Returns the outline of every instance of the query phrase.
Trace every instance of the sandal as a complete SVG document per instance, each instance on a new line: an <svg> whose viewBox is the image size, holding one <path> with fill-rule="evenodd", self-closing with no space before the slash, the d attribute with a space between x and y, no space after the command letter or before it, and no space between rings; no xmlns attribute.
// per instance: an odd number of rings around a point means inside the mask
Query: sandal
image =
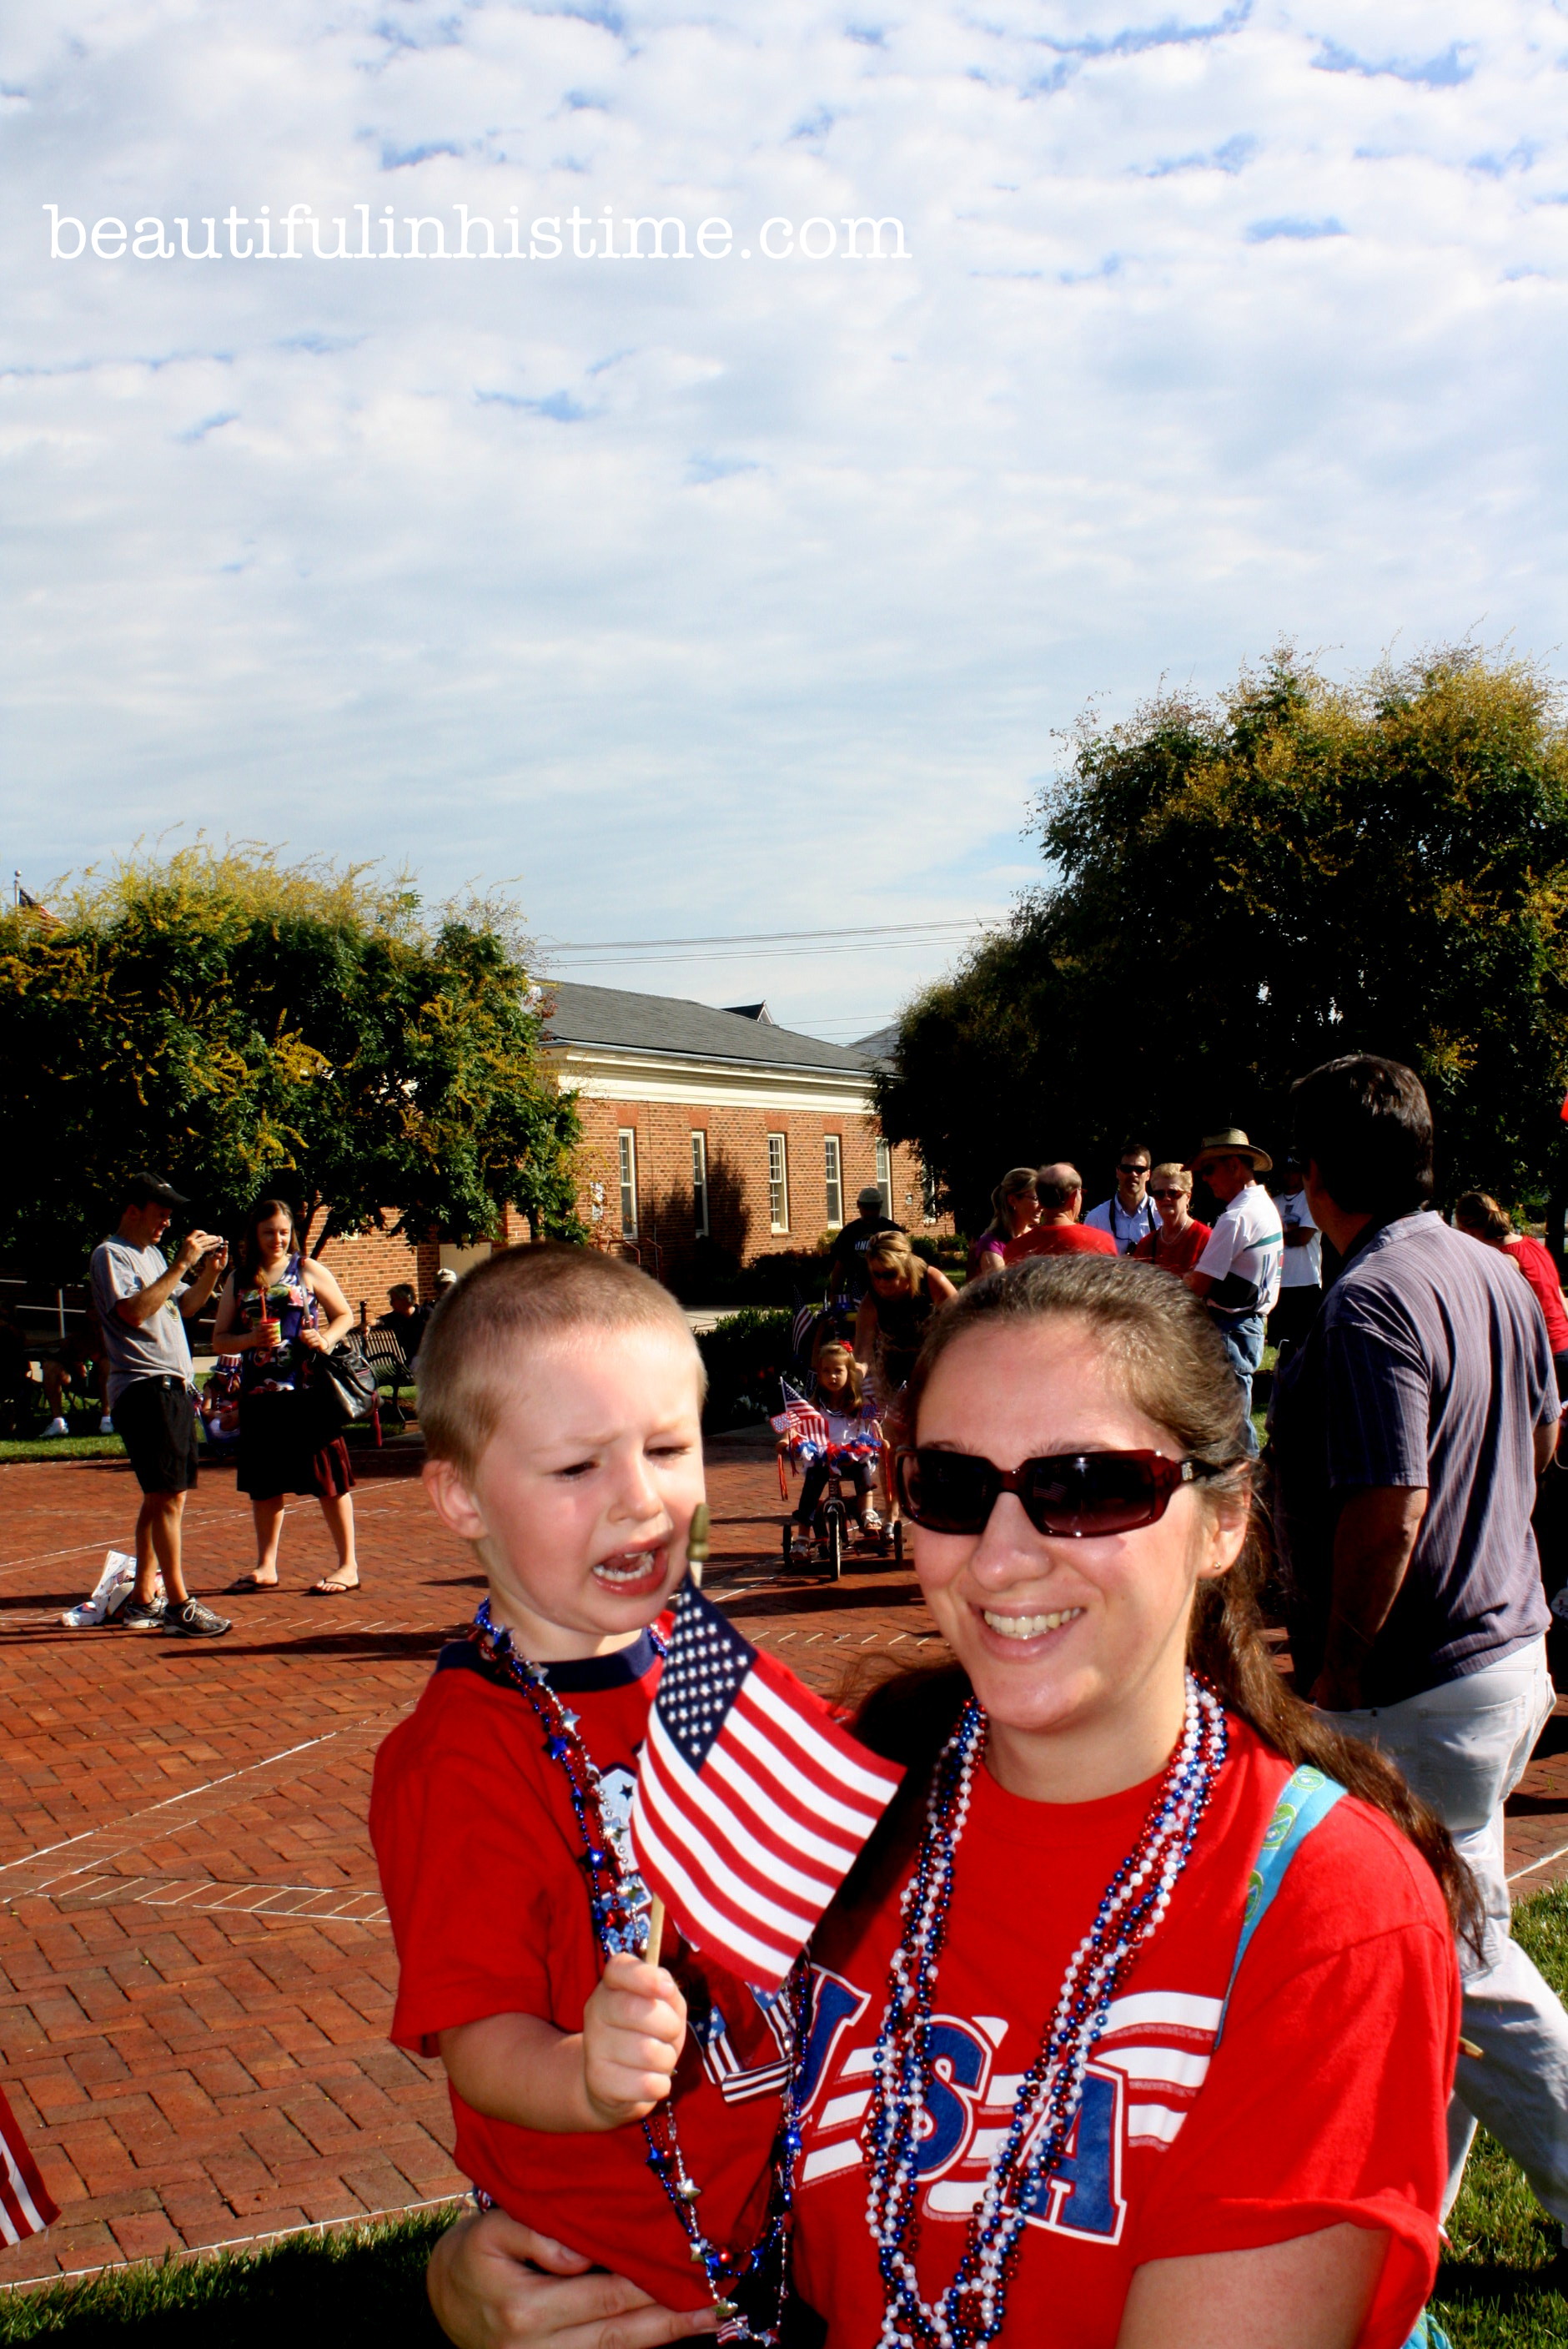
<svg viewBox="0 0 1568 2349"><path fill-rule="evenodd" d="M261 1578L253 1571L239 1578L225 1588L224 1595L236 1595L255 1594L277 1589L279 1586L278 1577Z"/></svg>
<svg viewBox="0 0 1568 2349"><path fill-rule="evenodd" d="M324 1578L307 1588L303 1596L335 1597L355 1594L362 1586L357 1578L351 1583Z"/></svg>

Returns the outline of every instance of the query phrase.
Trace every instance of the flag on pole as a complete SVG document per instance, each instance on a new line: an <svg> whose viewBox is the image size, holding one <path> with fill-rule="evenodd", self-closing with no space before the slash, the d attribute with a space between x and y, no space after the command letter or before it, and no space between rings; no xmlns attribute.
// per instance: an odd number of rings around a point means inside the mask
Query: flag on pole
<svg viewBox="0 0 1568 2349"><path fill-rule="evenodd" d="M829 1423L821 1411L786 1381L781 1381L785 1408L783 1413L770 1419L769 1423L776 1434L787 1435L792 1450L804 1445L825 1452L830 1441Z"/></svg>
<svg viewBox="0 0 1568 2349"><path fill-rule="evenodd" d="M904 1775L859 1744L835 1721L825 1704L773 1658L758 1653L688 1580L676 1597L673 1633L641 1754L630 1827L640 1871L685 1938L742 1979L759 1986L780 1985Z"/></svg>
<svg viewBox="0 0 1568 2349"><path fill-rule="evenodd" d="M0 2240L9 2246L45 2230L60 2215L45 2187L34 2159L4 2093L0 2093Z"/></svg>

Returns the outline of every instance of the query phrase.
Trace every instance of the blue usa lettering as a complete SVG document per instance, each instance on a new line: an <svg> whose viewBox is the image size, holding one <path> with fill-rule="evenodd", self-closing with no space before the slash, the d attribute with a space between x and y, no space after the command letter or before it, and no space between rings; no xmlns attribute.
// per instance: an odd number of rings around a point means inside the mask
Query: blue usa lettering
<svg viewBox="0 0 1568 2349"><path fill-rule="evenodd" d="M820 1968L814 1974L811 2002L799 2075L799 2108L803 2116L810 2109L828 2071L830 2059L846 2027L860 2017L869 2003L869 1994Z"/></svg>
<svg viewBox="0 0 1568 2349"><path fill-rule="evenodd" d="M1028 2222L1062 2233L1112 2243L1119 2240L1127 2209L1119 2192L1122 2078L1089 2071L1085 2077L1081 2105L1062 2157L1049 2177L1027 2189L1023 2202Z"/></svg>
<svg viewBox="0 0 1568 2349"><path fill-rule="evenodd" d="M918 2127L917 2176L926 2179L942 2172L965 2150L973 2134L975 2100L983 2087L990 2063L990 2046L962 2023L951 2017L934 2018L928 2035L932 2075L927 2087L922 2120Z"/></svg>

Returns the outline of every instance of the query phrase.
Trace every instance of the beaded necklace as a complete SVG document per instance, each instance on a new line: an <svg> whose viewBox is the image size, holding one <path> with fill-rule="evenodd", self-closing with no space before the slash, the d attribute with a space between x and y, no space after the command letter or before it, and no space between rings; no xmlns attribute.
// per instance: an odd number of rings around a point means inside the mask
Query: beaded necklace
<svg viewBox="0 0 1568 2349"><path fill-rule="evenodd" d="M652 1896L635 1867L628 1837L608 1821L599 1774L579 1733L579 1720L549 1682L548 1669L517 1653L509 1630L494 1624L487 1598L476 1612L473 1634L485 1662L503 1671L528 1700L542 1731L545 1754L562 1772L583 1847L579 1863L584 1870L594 1937L603 1960L619 1953L645 1954ZM718 2341L727 2344L755 2340L772 2349L779 2340L779 2323L759 2331L742 2315L733 2293L740 2284L758 2275L776 2283L778 2307L782 2308L796 2158L802 2144L794 2066L772 2164L772 2187L760 2236L749 2251L738 2258L707 2240L696 2210L702 2191L686 2169L670 2098L659 2102L640 2124L647 2147L646 2165L661 2185L687 2240L691 2259L703 2267L720 2321ZM798 1964L786 1989L792 2046L800 2045L807 1972ZM650 1626L650 1636L661 1662L667 1657L667 1642Z"/></svg>
<svg viewBox="0 0 1568 2349"><path fill-rule="evenodd" d="M1079 2106L1085 2075L1117 1989L1135 1954L1163 1920L1227 1748L1224 1712L1215 1696L1188 1674L1182 1735L1133 1848L1110 1878L1088 1932L1072 1954L1038 2055L1020 2084L1010 2129L993 2158L953 2282L933 2305L921 2295L917 2275L920 2127L932 2075L929 2047L938 1963L945 1939L955 1851L963 1834L986 1734L986 1714L972 1696L936 1765L918 1863L903 1897L903 1930L891 1966L889 1998L873 2054L874 2087L867 2137L868 2215L883 2282L885 2313L877 2349L979 2349L995 2337L1005 2321L1006 2288L1028 2209L1061 2157Z"/></svg>

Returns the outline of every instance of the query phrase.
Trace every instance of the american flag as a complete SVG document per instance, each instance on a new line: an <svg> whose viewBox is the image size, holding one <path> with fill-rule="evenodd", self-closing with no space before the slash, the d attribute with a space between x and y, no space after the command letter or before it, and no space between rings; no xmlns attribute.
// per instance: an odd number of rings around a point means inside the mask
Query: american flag
<svg viewBox="0 0 1568 2349"><path fill-rule="evenodd" d="M792 1448L807 1444L825 1450L830 1438L828 1422L822 1413L786 1382L781 1382L785 1404L785 1411L769 1422L775 1433L787 1436Z"/></svg>
<svg viewBox="0 0 1568 2349"><path fill-rule="evenodd" d="M677 1595L671 1644L649 1721L631 1815L631 1832L642 1875L686 1940L752 1985L777 1986L782 1982L890 1800L903 1774L862 1748L840 1727L823 1703L771 1657L759 1655L688 1580Z"/></svg>
<svg viewBox="0 0 1568 2349"><path fill-rule="evenodd" d="M58 2209L45 2188L35 2161L4 2094L0 2092L0 2240L9 2246L45 2230L59 2215Z"/></svg>

